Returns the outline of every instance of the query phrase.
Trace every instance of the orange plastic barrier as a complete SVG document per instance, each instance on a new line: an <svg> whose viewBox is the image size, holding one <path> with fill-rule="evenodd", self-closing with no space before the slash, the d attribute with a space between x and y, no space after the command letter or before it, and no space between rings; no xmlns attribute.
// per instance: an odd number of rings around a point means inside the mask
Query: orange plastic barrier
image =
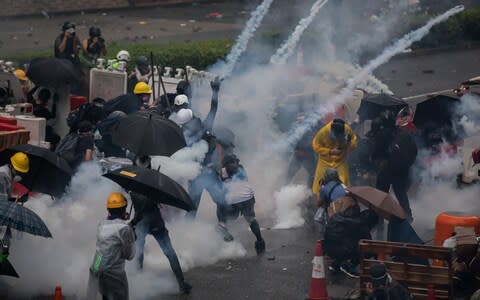
<svg viewBox="0 0 480 300"><path fill-rule="evenodd" d="M435 227L435 246L442 246L444 241L452 236L454 231L455 227L471 227L475 228L476 234L480 233L480 217L466 213L458 212L445 212L437 216Z"/></svg>

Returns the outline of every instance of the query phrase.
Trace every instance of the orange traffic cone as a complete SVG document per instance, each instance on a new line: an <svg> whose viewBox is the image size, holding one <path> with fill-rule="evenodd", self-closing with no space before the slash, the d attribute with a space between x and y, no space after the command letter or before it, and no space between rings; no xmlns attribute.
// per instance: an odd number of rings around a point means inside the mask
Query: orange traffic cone
<svg viewBox="0 0 480 300"><path fill-rule="evenodd" d="M313 259L313 267L311 283L311 287L307 299L312 300L328 300L329 298L326 286L325 271L325 266L321 241L317 239L315 251L315 255Z"/></svg>
<svg viewBox="0 0 480 300"><path fill-rule="evenodd" d="M61 300L63 299L62 295L62 291L61 286L56 286L55 290L54 299L55 300Z"/></svg>
<svg viewBox="0 0 480 300"><path fill-rule="evenodd" d="M429 285L428 288L428 295L427 299L430 300L434 300L436 299L434 287L433 285Z"/></svg>

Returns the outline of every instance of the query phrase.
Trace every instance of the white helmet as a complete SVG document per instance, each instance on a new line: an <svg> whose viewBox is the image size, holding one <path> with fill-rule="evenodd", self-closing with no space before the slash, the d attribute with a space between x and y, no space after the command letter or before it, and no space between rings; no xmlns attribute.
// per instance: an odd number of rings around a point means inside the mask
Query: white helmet
<svg viewBox="0 0 480 300"><path fill-rule="evenodd" d="M118 59L116 60L123 61L128 61L126 62L130 61L130 55L128 51L126 50L122 50L118 52L116 58Z"/></svg>
<svg viewBox="0 0 480 300"><path fill-rule="evenodd" d="M182 94L183 95L177 95L174 100L174 104L178 106L182 105L186 103L187 103L188 105L189 101L187 96Z"/></svg>
<svg viewBox="0 0 480 300"><path fill-rule="evenodd" d="M193 117L193 113L191 109L180 109L178 112L174 113L168 118L173 121L177 124L177 125L182 126L190 121Z"/></svg>

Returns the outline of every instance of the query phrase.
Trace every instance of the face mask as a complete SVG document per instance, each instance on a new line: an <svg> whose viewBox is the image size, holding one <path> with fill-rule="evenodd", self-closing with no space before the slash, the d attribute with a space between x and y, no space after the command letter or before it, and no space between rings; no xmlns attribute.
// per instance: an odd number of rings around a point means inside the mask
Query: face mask
<svg viewBox="0 0 480 300"><path fill-rule="evenodd" d="M67 32L71 34L75 33L75 29L73 28L69 28L68 30L67 28Z"/></svg>
<svg viewBox="0 0 480 300"><path fill-rule="evenodd" d="M20 182L22 179L23 178L19 175L15 175L17 176L14 176L13 181L16 182Z"/></svg>

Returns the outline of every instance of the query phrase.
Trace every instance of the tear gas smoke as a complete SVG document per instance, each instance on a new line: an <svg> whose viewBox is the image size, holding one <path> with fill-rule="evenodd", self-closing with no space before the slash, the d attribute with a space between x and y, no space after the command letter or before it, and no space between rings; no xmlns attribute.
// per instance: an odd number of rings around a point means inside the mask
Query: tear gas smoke
<svg viewBox="0 0 480 300"><path fill-rule="evenodd" d="M309 197L311 193L310 189L308 189L306 185L291 185L283 187L279 192L274 193L274 199L276 207L276 225L272 228L277 229L287 229L299 227L303 226L305 224L299 204Z"/></svg>
<svg viewBox="0 0 480 300"><path fill-rule="evenodd" d="M283 149L287 149L298 143L298 142L307 131L316 126L321 117L327 113L334 112L336 106L344 102L346 98L350 97L357 84L363 81L367 75L371 74L374 70L388 61L394 56L409 47L415 42L420 40L427 35L432 27L444 21L450 17L464 10L464 6L456 6L448 11L432 19L425 25L407 34L392 45L386 48L379 56L372 60L351 78L347 82L346 88L340 93L331 98L328 102L306 118L304 124L297 126L290 130L286 137L273 145L270 145L268 150L264 150L260 157L262 158L269 154Z"/></svg>
<svg viewBox="0 0 480 300"><path fill-rule="evenodd" d="M479 117L480 109L480 97L469 93L462 96L460 100L460 104L455 113L459 119L459 123L467 136L477 135L480 134L480 121Z"/></svg>
<svg viewBox="0 0 480 300"><path fill-rule="evenodd" d="M308 27L312 22L320 10L329 0L317 0L313 5L308 16L302 19L297 26L294 31L284 43L270 59L270 63L279 64L285 64L294 52L303 33Z"/></svg>
<svg viewBox="0 0 480 300"><path fill-rule="evenodd" d="M237 62L246 49L249 41L252 37L260 25L263 19L268 12L273 0L264 0L251 14L250 19L249 19L240 35L237 38L236 42L233 46L230 52L226 57L225 61L220 62L213 66L211 71L214 73L218 73L223 78L229 76L234 69Z"/></svg>
<svg viewBox="0 0 480 300"><path fill-rule="evenodd" d="M9 290L14 291L16 297L44 294L51 294L56 285L61 285L65 295L75 295L82 300L86 292L89 270L95 251L96 236L98 223L107 216L105 200L111 192L120 191L120 187L111 181L101 176L101 168L95 162L82 164L77 174L73 177L70 190L62 199L53 201L47 196L33 197L24 205L36 212L46 223L53 235L53 239L45 239L22 233L22 239L15 239L17 232L14 231L10 259L20 275L20 279L8 280ZM184 271L197 266L202 266L214 263L222 259L244 256L247 251L237 242L227 243L215 232L214 225L200 222L189 223L182 220L167 224L172 242ZM135 274L131 268L132 262L126 262L132 299L142 299L168 292L178 292L178 287L166 259L155 240L149 237L146 244L145 271L141 274ZM179 168L186 167L180 163Z"/></svg>
<svg viewBox="0 0 480 300"><path fill-rule="evenodd" d="M201 168L201 164L208 150L208 144L202 140L200 142L196 143L191 147L186 147L176 152L170 157L160 156L152 157L152 169L157 170L173 179L181 184L185 184L188 180L192 180L199 175Z"/></svg>

